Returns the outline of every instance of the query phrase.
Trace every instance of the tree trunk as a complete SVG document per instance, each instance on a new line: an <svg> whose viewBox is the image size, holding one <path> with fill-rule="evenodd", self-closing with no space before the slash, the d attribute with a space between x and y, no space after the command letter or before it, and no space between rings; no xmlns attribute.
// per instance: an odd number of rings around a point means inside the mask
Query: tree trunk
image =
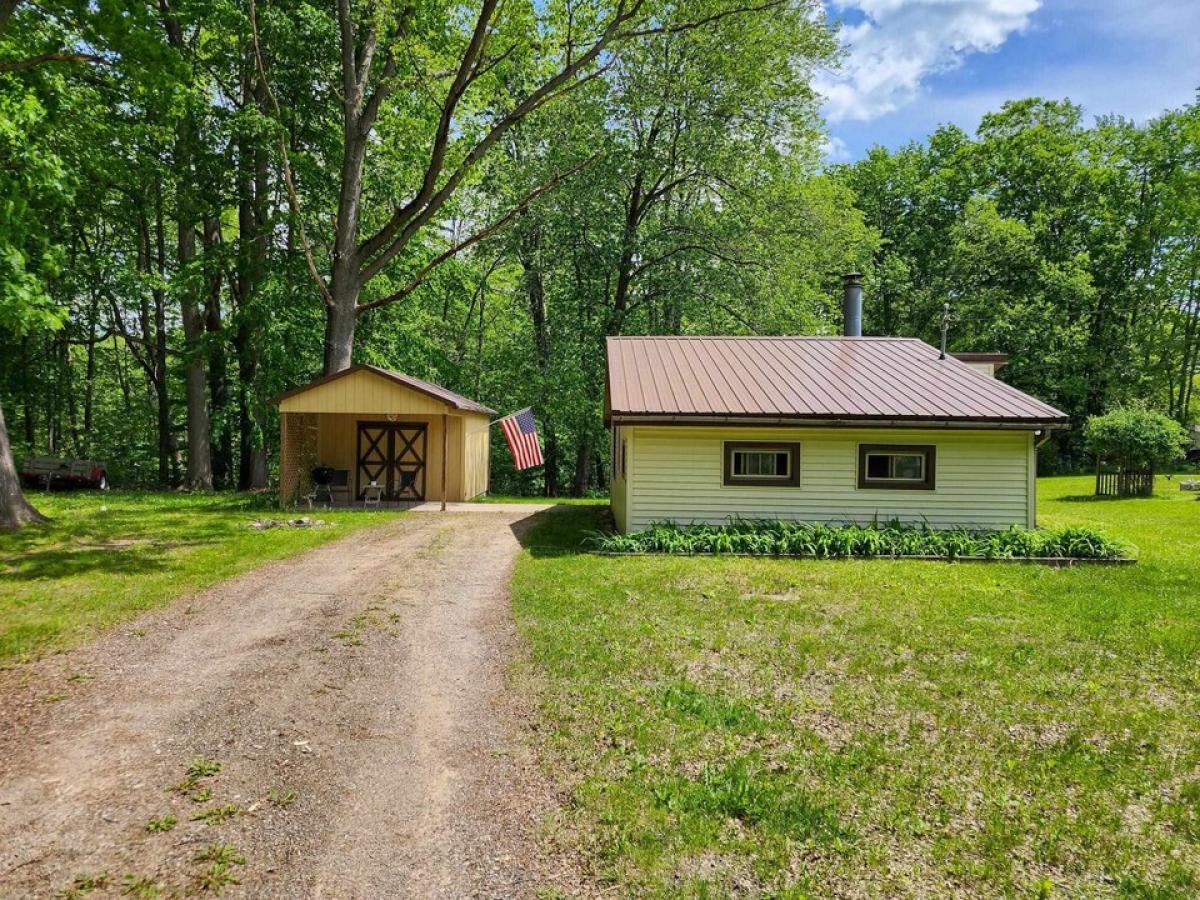
<svg viewBox="0 0 1200 900"><path fill-rule="evenodd" d="M88 318L87 329L84 407L83 422L84 438L87 449L87 455L91 454L93 445L92 432L94 411L96 364L96 329L99 319L99 294L93 292Z"/></svg>
<svg viewBox="0 0 1200 900"><path fill-rule="evenodd" d="M70 348L71 344L69 330L64 330L57 341L58 363L58 387L56 393L60 398L65 399L66 409L66 424L60 426L64 435L70 435L69 445L72 457L79 458L83 456L80 450L80 433L78 415L78 406L71 362ZM69 443L64 440L64 447ZM59 405L61 411L61 401Z"/></svg>
<svg viewBox="0 0 1200 900"><path fill-rule="evenodd" d="M193 275L186 270L195 261L196 235L190 192L192 187L190 157L191 129L186 116L181 124L177 144L176 165L181 170L180 199L177 212L177 257L178 273L185 281L181 295L181 311L185 345L185 382L188 456L186 486L194 490L211 490L213 485L211 454L211 429L207 392L207 374L204 356L204 338L205 324L198 300Z"/></svg>
<svg viewBox="0 0 1200 900"><path fill-rule="evenodd" d="M196 127L190 111L185 111L177 127L174 164L177 180L177 273L186 280L181 295L181 313L185 342L185 385L188 451L186 485L190 489L211 490L213 485L211 453L211 427L207 394L207 375L203 344L205 324L198 297L197 280L186 269L195 259L196 229L199 218L196 209L197 178L194 165L193 149ZM168 42L186 61L191 55L182 26L169 5L163 2L163 24Z"/></svg>
<svg viewBox="0 0 1200 900"><path fill-rule="evenodd" d="M240 390L238 394L239 448L238 490L262 489L267 486L266 450L263 444L263 432L264 426L253 398L260 363L256 339L251 325L241 320L234 338L235 349L237 354Z"/></svg>
<svg viewBox="0 0 1200 900"><path fill-rule="evenodd" d="M229 425L228 369L222 319L221 300L222 273L218 264L209 261L216 258L220 232L220 222L214 217L206 216L204 226L204 240L207 275L207 296L204 313L206 334L210 340L207 355L210 404L210 452L214 485L223 486L230 484L233 465L232 431Z"/></svg>
<svg viewBox="0 0 1200 900"><path fill-rule="evenodd" d="M185 369L188 456L186 485L192 490L210 490L213 486L213 474L211 456L211 426L209 414L207 393L208 389L206 368L201 353L204 327L200 311L194 300L182 302L185 340L188 346L188 361Z"/></svg>
<svg viewBox="0 0 1200 900"><path fill-rule="evenodd" d="M540 380L538 395L545 424L546 440L543 471L545 497L555 497L559 495L558 475L559 449L555 426L551 419L547 401L552 379L551 362L551 348L544 278L541 266L540 252L542 245L542 234L538 224L533 224L531 230L519 242L519 253L524 271L526 293L533 334L535 359L538 365Z"/></svg>
<svg viewBox="0 0 1200 900"><path fill-rule="evenodd" d="M27 449L32 450L36 442L36 399L33 393L33 381L27 377L23 381L23 421L24 439ZM30 339L27 335L22 341L22 371L27 373L31 372L30 353Z"/></svg>
<svg viewBox="0 0 1200 900"><path fill-rule="evenodd" d="M352 275L344 280L335 276L331 283L331 290L334 300L334 304L326 307L326 327L324 353L324 374L334 374L351 366L356 326L358 288Z"/></svg>
<svg viewBox="0 0 1200 900"><path fill-rule="evenodd" d="M158 474L161 485L177 484L176 442L172 430L169 389L168 358L165 291L161 287L152 288L154 327L154 342L152 379L156 404L158 436ZM159 183L156 204L155 238L156 268L161 281L166 281L166 258L164 220L162 207L161 188ZM148 334L148 329L143 327L143 335Z"/></svg>
<svg viewBox="0 0 1200 900"><path fill-rule="evenodd" d="M36 511L28 502L23 494L12 454L2 408L0 406L0 530L14 530L32 522L44 521L45 517Z"/></svg>
<svg viewBox="0 0 1200 900"><path fill-rule="evenodd" d="M343 137L344 150L334 238L333 259L329 288L329 299L326 304L326 327L324 353L324 371L327 376L351 367L359 296L363 285L360 271L358 247L363 175L371 122L360 119L363 114L350 97L344 97Z"/></svg>
<svg viewBox="0 0 1200 900"><path fill-rule="evenodd" d="M589 487L592 471L592 450L588 437L583 434L577 452L573 492L573 496L582 497L586 494Z"/></svg>
<svg viewBox="0 0 1200 900"><path fill-rule="evenodd" d="M556 433L553 426L547 425L546 430L546 440L543 471L544 471L545 497L559 497L558 471L559 459L559 446Z"/></svg>
<svg viewBox="0 0 1200 900"><path fill-rule="evenodd" d="M265 426L259 404L256 399L261 361L261 324L256 308L257 293L267 267L269 164L262 142L249 135L241 135L238 145L238 226L239 234L235 276L231 288L236 305L233 345L236 356L239 388L237 397L239 442L237 487L240 491L267 487L267 458L263 437ZM245 107L255 106L261 111L265 111L267 101L263 85L251 76L255 70L253 59L246 58L242 87L242 102Z"/></svg>
<svg viewBox="0 0 1200 900"><path fill-rule="evenodd" d="M344 174L338 220L334 259L329 287L332 302L325 305L326 323L324 350L324 371L327 376L351 367L356 326L358 298L362 287L356 261L357 257L356 242L359 205L361 201L361 156L358 170Z"/></svg>

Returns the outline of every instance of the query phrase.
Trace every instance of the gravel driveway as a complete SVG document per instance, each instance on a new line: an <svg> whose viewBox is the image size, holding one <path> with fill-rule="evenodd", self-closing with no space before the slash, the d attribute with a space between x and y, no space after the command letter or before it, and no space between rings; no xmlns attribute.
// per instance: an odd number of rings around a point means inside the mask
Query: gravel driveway
<svg viewBox="0 0 1200 900"><path fill-rule="evenodd" d="M418 513L254 571L117 628L85 647L0 673L0 896L55 896L81 877L107 873L106 886L88 896L116 896L141 882L169 893L221 887L223 896L324 897L520 897L547 886L565 887L566 873L549 869L538 843L538 825L554 804L522 741L523 702L505 689L504 666L514 642L505 589L521 535L537 507L465 513ZM170 830L147 831L147 823L170 816L178 822Z"/></svg>

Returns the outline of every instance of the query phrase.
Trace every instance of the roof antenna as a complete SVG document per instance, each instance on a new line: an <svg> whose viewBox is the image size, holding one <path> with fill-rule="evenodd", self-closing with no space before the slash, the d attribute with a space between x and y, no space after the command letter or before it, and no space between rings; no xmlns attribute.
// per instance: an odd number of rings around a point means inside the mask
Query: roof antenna
<svg viewBox="0 0 1200 900"><path fill-rule="evenodd" d="M951 321L950 306L948 302L943 304L943 308L940 327L941 331L941 342L939 359L943 361L946 357L947 339L948 330Z"/></svg>

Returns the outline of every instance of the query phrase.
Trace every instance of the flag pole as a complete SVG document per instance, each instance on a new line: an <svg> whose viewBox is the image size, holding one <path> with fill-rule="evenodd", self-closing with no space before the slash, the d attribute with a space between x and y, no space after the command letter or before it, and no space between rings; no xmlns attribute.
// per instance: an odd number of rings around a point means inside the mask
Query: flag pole
<svg viewBox="0 0 1200 900"><path fill-rule="evenodd" d="M447 480L448 458L448 449L449 445L448 438L449 418L449 414L443 414L442 419L442 460L441 483L441 512L445 512L447 508Z"/></svg>
<svg viewBox="0 0 1200 900"><path fill-rule="evenodd" d="M489 421L489 427L496 424L501 421L508 418L519 415L524 412L528 411L532 411L532 406L528 406L526 407L504 416L502 416L495 420Z"/></svg>

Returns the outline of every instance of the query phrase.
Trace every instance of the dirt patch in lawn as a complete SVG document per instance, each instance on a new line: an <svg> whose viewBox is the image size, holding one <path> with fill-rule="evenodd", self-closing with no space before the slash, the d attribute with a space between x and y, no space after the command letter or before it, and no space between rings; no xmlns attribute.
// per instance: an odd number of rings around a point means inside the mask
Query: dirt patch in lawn
<svg viewBox="0 0 1200 900"><path fill-rule="evenodd" d="M422 897L529 896L544 888L572 890L573 867L544 852L538 826L556 804L522 736L530 712L506 685L504 672L516 641L508 608L507 581L521 536L536 508L512 512L419 514L265 567L147 615L82 648L0 674L0 894L44 896L98 880L110 896L156 886L165 893L220 888L226 896Z"/></svg>

